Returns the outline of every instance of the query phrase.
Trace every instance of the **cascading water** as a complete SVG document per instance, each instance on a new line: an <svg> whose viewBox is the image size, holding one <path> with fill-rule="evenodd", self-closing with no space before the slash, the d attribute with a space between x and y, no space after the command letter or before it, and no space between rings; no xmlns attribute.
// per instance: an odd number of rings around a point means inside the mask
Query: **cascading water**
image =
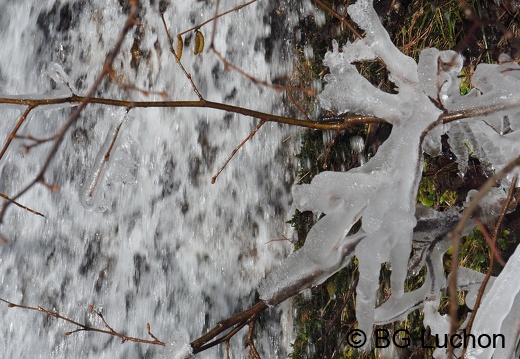
<svg viewBox="0 0 520 359"><path fill-rule="evenodd" d="M42 307L96 327L104 327L99 318L87 309L89 304L100 310L113 328L131 336L147 338L146 322L158 339L169 343L177 332L193 340L221 320L253 304L256 287L266 272L282 259L291 246L286 242L265 242L283 235L286 209L291 200L293 141L283 141L293 130L268 123L239 152L213 186L209 181L232 150L257 125L251 119L207 109L132 109L128 114L121 108L89 104L64 141L46 174L46 181L59 187L57 194L38 184L18 201L46 215L45 219L11 205L0 229L9 242L0 247L0 296L15 303ZM52 97L85 93L97 76L127 17L127 1L1 1L0 6L0 92L4 95L38 94L33 97ZM172 100L197 99L170 51L159 13L163 11L172 36L212 17L216 9L202 1L141 1L138 26L127 36L115 63L116 79L147 90L166 91ZM166 353L162 347L120 342L116 337L82 332L65 337L64 333L78 328L66 322L25 310L4 307L0 308L0 350L6 358L156 358ZM269 20L277 5L259 2L219 19L214 45L230 61L256 77L270 79L288 72L290 61L281 62L283 42L265 41L272 35ZM182 59L204 98L273 113L282 111L279 94L229 71L209 52L193 56L193 32L184 36L192 45L185 47ZM31 141L16 138L0 161L0 192L12 196L29 183L41 168L51 143L42 144L25 153L22 146ZM32 111L17 135L49 138L61 127L73 109L65 105L57 108L42 107ZM257 345L264 358L284 357L287 346L283 319L278 312L277 326L261 326ZM146 96L107 79L96 96L137 100L163 100L159 95ZM0 135L3 144L25 108L1 106ZM108 162L100 164L119 124L120 129ZM224 357L224 347L199 354L201 358ZM232 349L237 357L244 356L241 339L233 339ZM221 4L221 12L241 4L233 1ZM213 24L202 28L208 44ZM266 43L271 60L266 62Z"/></svg>

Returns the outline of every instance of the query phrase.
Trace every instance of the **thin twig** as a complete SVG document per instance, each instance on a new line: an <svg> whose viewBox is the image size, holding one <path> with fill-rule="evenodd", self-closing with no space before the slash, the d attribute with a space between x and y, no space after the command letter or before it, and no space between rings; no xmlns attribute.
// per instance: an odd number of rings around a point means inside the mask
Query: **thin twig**
<svg viewBox="0 0 520 359"><path fill-rule="evenodd" d="M307 113L306 113L296 101L292 95L292 91L288 89L286 92L288 97L290 101L303 115L307 120L311 120Z"/></svg>
<svg viewBox="0 0 520 359"><path fill-rule="evenodd" d="M451 271L448 284L450 301L450 330L449 337L451 338L456 331L457 323L457 312L458 308L457 295L457 280L458 264L460 248L460 243L463 230L466 224L474 212L477 208L479 202L495 184L498 181L516 167L520 165L520 156L519 156L508 163L505 167L490 178L481 186L478 193L473 198L461 217L455 229L447 235L453 240L452 253L452 258ZM448 347L448 357L451 357L453 353L453 348L450 344Z"/></svg>
<svg viewBox="0 0 520 359"><path fill-rule="evenodd" d="M258 313L250 319L248 324L249 326L248 334L247 335L245 345L249 346L249 350L250 356L256 359L261 359L261 358L255 346L253 338L255 324L258 317Z"/></svg>
<svg viewBox="0 0 520 359"><path fill-rule="evenodd" d="M116 331L111 327L100 312L90 305L89 310L95 313L102 321L108 330L87 326L88 325L75 321L56 312L45 309L39 306L35 307L27 306L11 302L0 297L0 301L6 303L9 308L18 308L40 312L45 314L67 322L79 327L79 328L65 333L65 335L69 335L84 331L95 332L109 335L121 338L123 343L129 341L140 343L165 346L165 343L157 339L150 331L150 325L147 323L148 334L155 340L150 340L127 336Z"/></svg>
<svg viewBox="0 0 520 359"><path fill-rule="evenodd" d="M214 16L211 18L197 25L178 34L178 36L181 36L191 31L199 29L203 26L219 18L232 12L238 11L239 10L257 1L258 0L251 0L251 1L235 7L234 8Z"/></svg>
<svg viewBox="0 0 520 359"><path fill-rule="evenodd" d="M329 167L328 166L327 164L330 152L336 141L336 140L340 133L341 132L337 131L336 132L333 137L329 144L328 144L326 148L324 161L323 165L323 169L325 170Z"/></svg>
<svg viewBox="0 0 520 359"><path fill-rule="evenodd" d="M12 141L15 137L17 133L17 132L23 123L26 119L31 110L37 107L33 105L29 105L25 110L13 129L7 138L6 142L0 152L0 159L1 159L7 150Z"/></svg>
<svg viewBox="0 0 520 359"><path fill-rule="evenodd" d="M217 17L220 4L220 0L216 0L215 8L215 12L213 25L212 30L210 45L210 49L214 48L214 42L216 34L217 28L217 23L218 17Z"/></svg>
<svg viewBox="0 0 520 359"><path fill-rule="evenodd" d="M292 243L293 241L292 239L287 237L284 235L283 234L281 238L277 238L269 240L264 244L268 244L272 242L284 241L288 241Z"/></svg>
<svg viewBox="0 0 520 359"><path fill-rule="evenodd" d="M479 289L477 297L475 302L474 307L467 325L465 329L466 334L470 334L474 320L476 316L477 311L479 310L481 301L485 292L486 287L489 280L491 276L494 264L495 257L491 256L489 267L485 277ZM515 176L512 181L509 190L507 198L503 206L502 212L496 224L493 237L493 246L495 246L497 242L499 233L500 233L500 228L510 205L517 182L519 176ZM464 358L467 347L465 344L461 358Z"/></svg>
<svg viewBox="0 0 520 359"><path fill-rule="evenodd" d="M203 97L194 83L191 74L187 72L180 59L180 57L176 52L174 48L172 39L169 33L169 32L164 16L164 14L160 14L163 24L168 39L169 45L169 49L176 59L182 71L183 72L190 83L195 93L201 101L205 101Z"/></svg>
<svg viewBox="0 0 520 359"><path fill-rule="evenodd" d="M264 301L261 301L248 309L228 319L221 321L212 329L201 337L190 343L194 354L210 348L227 340L223 340L215 339L218 335L231 328L235 327L240 329L248 323L248 320L254 317L269 307ZM236 331L232 331L233 335L237 332ZM229 339L226 335L224 338Z"/></svg>
<svg viewBox="0 0 520 359"><path fill-rule="evenodd" d="M0 197L6 200L10 201L17 206L30 212L36 215L37 215L41 216L45 218L45 217L46 216L41 213L23 205L16 201L11 200L8 196L2 193L0 193Z"/></svg>
<svg viewBox="0 0 520 359"><path fill-rule="evenodd" d="M122 79L117 76L114 70L112 70L109 74L111 80L115 82L118 86L124 90L131 90L140 92L142 95L147 96L154 95L158 95L165 99L169 96L167 92L165 91L156 91L146 90L142 88L140 88L133 84L123 82Z"/></svg>
<svg viewBox="0 0 520 359"><path fill-rule="evenodd" d="M269 87L279 92L284 91L300 91L306 93L311 96L315 96L316 94L314 90L307 88L292 87L288 86L272 84L264 80L260 80L236 66L227 60L216 48L214 44L214 40L216 35L217 23L218 15L218 11L220 4L220 0L217 0L215 7L215 14L213 18L213 27L211 37L210 45L209 47L224 65L225 69L231 69L237 72L248 79L254 83L265 87Z"/></svg>
<svg viewBox="0 0 520 359"><path fill-rule="evenodd" d="M56 135L52 135L51 137L43 138L37 138L31 135L22 136L20 135L15 135L14 138L18 139L29 140L27 141L32 141L34 143L23 145L23 150L25 154L28 154L32 148L48 142L50 142L56 139Z"/></svg>
<svg viewBox="0 0 520 359"><path fill-rule="evenodd" d="M231 154L219 170L216 175L212 177L211 183L213 184L215 183L217 178L227 165L229 162L243 145L250 139L255 135L260 128L266 121L262 119L252 132L234 149Z"/></svg>
<svg viewBox="0 0 520 359"><path fill-rule="evenodd" d="M363 37L345 18L345 17L339 14L331 8L329 7L321 1L319 0L315 0L313 1L323 9L327 11L332 15L342 22L357 38L361 39Z"/></svg>
<svg viewBox="0 0 520 359"><path fill-rule="evenodd" d="M491 237L484 224L478 217L476 218L475 219L477 224L482 233L484 238L488 245L491 253L492 261L496 260L501 266L505 266L505 262L504 260L498 251L496 247L496 239Z"/></svg>
<svg viewBox="0 0 520 359"><path fill-rule="evenodd" d="M316 96L316 92L310 88L294 87L283 85L272 84L265 80L261 80L253 76L227 60L215 47L212 47L212 50L219 59L224 65L226 69L231 69L237 72L251 81L256 84L262 86L268 87L273 89L278 92L287 91L299 91L305 93L310 96Z"/></svg>

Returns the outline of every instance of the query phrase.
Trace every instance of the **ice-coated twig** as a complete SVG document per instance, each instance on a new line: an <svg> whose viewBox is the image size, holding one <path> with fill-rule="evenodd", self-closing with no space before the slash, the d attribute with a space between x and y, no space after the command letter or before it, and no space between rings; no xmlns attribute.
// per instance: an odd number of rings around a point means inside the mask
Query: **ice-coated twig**
<svg viewBox="0 0 520 359"><path fill-rule="evenodd" d="M101 190L101 182L106 173L112 151L113 150L123 122L120 122L117 126L113 126L109 132L105 141L98 153L91 170L91 173L84 186L81 192L81 199L83 204L88 208L94 207L97 197Z"/></svg>

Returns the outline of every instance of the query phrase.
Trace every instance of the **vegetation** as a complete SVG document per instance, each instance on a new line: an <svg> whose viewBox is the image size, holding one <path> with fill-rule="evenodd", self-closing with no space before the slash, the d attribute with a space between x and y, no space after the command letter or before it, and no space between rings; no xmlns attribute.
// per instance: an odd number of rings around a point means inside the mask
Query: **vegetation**
<svg viewBox="0 0 520 359"><path fill-rule="evenodd" d="M170 50L185 74L198 98L197 101L130 102L95 97L96 91L106 77L113 75L112 65L127 33L137 23L138 5L136 0L130 2L132 8L117 44L113 49L96 81L85 97L71 92L71 96L55 99L52 104L79 104L65 125L51 138L39 141L33 138L24 138L34 142L27 150L44 142L53 142L49 156L40 171L29 185L2 207L1 220L6 207L37 183L42 184L53 190L57 189L47 182L44 176L66 133L75 123L84 107L91 103L123 107L129 110L138 107L201 107L223 110L260 119L260 123L247 139L251 138L264 123L270 121L329 131L332 133L309 131L303 138L299 174L301 183L308 183L322 170L345 171L357 165L374 154L390 133L391 125L378 123L355 125L359 123L373 122L374 118L339 118L327 113L317 113L312 91L306 91L325 75L327 70L322 63L325 52L330 48L332 39L336 39L341 43L354 39L356 31L342 17L349 1L329 1L325 3L315 0L316 4L327 9L325 23L319 27L312 18L301 19L302 41L297 45L299 54L291 86L268 85L285 92L292 103L305 103L299 110L306 116L307 120L276 116L204 99L186 70L182 67L180 48L176 54L171 37ZM469 78L477 62L496 62L498 53L507 52L514 58L518 57L516 17L508 7L499 7L487 1L473 0L468 2L451 0L427 2L404 0L381 0L376 2L376 7L393 40L404 53L417 59L420 50L426 47L458 50L466 56L465 72ZM429 357L434 348L428 333L424 333L421 314L416 310L401 323L384 326L393 330L406 329L413 338L422 338L422 342L403 348L375 348L371 353L360 353L347 343L346 333L356 326L354 289L358 280L357 261L353 262L321 285L294 297L297 308L296 339L293 344L292 358L335 358L395 356L417 358ZM478 188L487 178L488 170L474 158L470 158L469 170L462 178L457 172L456 159L450 149L445 140L441 156L427 158L417 201L441 211L461 204L470 190ZM249 329L246 344L249 348L251 356L258 357L252 335L258 315L269 306L261 300L255 306L221 322L206 334L190 343L194 354L221 343L228 344L233 335L247 325ZM477 230L465 238L461 250L465 266L483 272L492 267L495 274L501 269L490 254L486 225L482 222ZM108 330L101 330L71 320L53 311L16 304L0 298L9 306L38 311L73 324L80 328L70 332L93 331L119 337L124 340L166 346L148 330L149 340L134 338L115 332L96 309L90 308L102 321ZM383 64L374 62L360 65L359 70L376 86L390 92L394 89ZM498 251L505 260L516 245L518 215L512 214L506 220L507 225L498 242ZM317 219L311 212L296 212L292 222L298 236L294 243L296 250L304 244L306 234ZM1 99L3 103L27 106L17 126L10 135L2 153L17 135L16 130L34 108L51 104L50 100ZM389 297L389 268L383 266L380 275L379 305ZM425 282L424 270L408 278L407 290L413 290ZM364 148L354 150L350 143L359 136L365 137ZM111 144L100 164L100 171L110 158ZM219 54L216 49L212 49L226 66L240 71ZM470 91L469 82L463 82L461 93ZM197 31L198 53L204 40ZM458 317L463 320L468 314L462 307ZM448 311L448 296L442 308ZM307 56L311 48L315 56ZM163 17L165 29L168 34L166 21ZM249 78L263 85L269 84ZM98 182L96 177L93 182L94 188ZM408 338L400 337L404 343ZM116 140L118 129L112 143Z"/></svg>
<svg viewBox="0 0 520 359"><path fill-rule="evenodd" d="M481 62L497 62L499 53L507 53L514 57L518 56L518 30L514 14L490 2L477 0L465 2L450 0L428 2L416 1L383 1L376 2L376 8L392 38L402 52L417 59L422 48L455 49L465 56L465 67L463 71L469 78L476 65ZM297 296L294 300L297 311L295 340L292 346L291 358L308 358L395 357L395 352L375 349L370 353L359 353L346 343L346 333L356 325L354 288L358 277L356 261L319 286ZM383 126L371 124L357 126L337 134L332 139L321 133L308 131L302 140L299 175L301 183L309 183L312 177L325 169L340 171L359 165L356 154L349 145L349 138L361 135L366 139L364 156L371 156L386 138L390 130L388 125ZM468 172L462 177L458 174L456 159L444 137L442 155L426 158L417 201L424 205L441 211L454 206L460 206L470 190L479 188L489 175L489 171L481 165L476 158L469 158ZM309 70L301 75L313 78L323 76L326 70L321 65L324 54L329 48L333 38L343 43L355 36L328 12L326 22L321 28L306 20L300 23L307 36L300 46L311 45L314 51L314 61L304 67ZM405 329L415 338L424 338L424 343L418 342L404 349L397 348L400 357L422 358L431 357L434 345L428 333L423 331L422 314L418 310L408 315L407 319L401 323L392 325L392 330ZM489 269L491 258L490 251L481 229L477 228L463 240L461 254L463 265L484 273ZM518 214L512 213L506 217L506 229L502 231L498 244L499 252L507 259L518 243ZM312 213L297 211L291 222L298 236L294 242L296 250L302 246L307 232L316 219ZM383 66L377 62L362 69L364 74L373 84L390 92L393 88ZM388 297L389 269L382 268L381 275L380 302ZM408 279L407 290L415 289L424 283L424 270ZM342 1L330 1L325 4L335 10L347 5ZM470 90L468 81L462 81L461 93L465 95ZM460 308L460 318L466 318L467 308ZM493 275L500 273L501 266L494 264ZM448 312L448 297L445 296L443 308ZM446 255L445 268L449 270L450 258Z"/></svg>

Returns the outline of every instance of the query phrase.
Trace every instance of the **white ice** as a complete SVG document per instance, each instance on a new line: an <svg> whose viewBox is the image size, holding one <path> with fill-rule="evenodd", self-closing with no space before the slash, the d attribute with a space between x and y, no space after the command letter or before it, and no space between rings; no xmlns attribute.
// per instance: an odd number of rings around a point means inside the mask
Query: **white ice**
<svg viewBox="0 0 520 359"><path fill-rule="evenodd" d="M189 337L187 333L177 332L172 333L172 339L170 343L166 343L162 357L164 359L189 359L194 356L192 348L189 342Z"/></svg>

